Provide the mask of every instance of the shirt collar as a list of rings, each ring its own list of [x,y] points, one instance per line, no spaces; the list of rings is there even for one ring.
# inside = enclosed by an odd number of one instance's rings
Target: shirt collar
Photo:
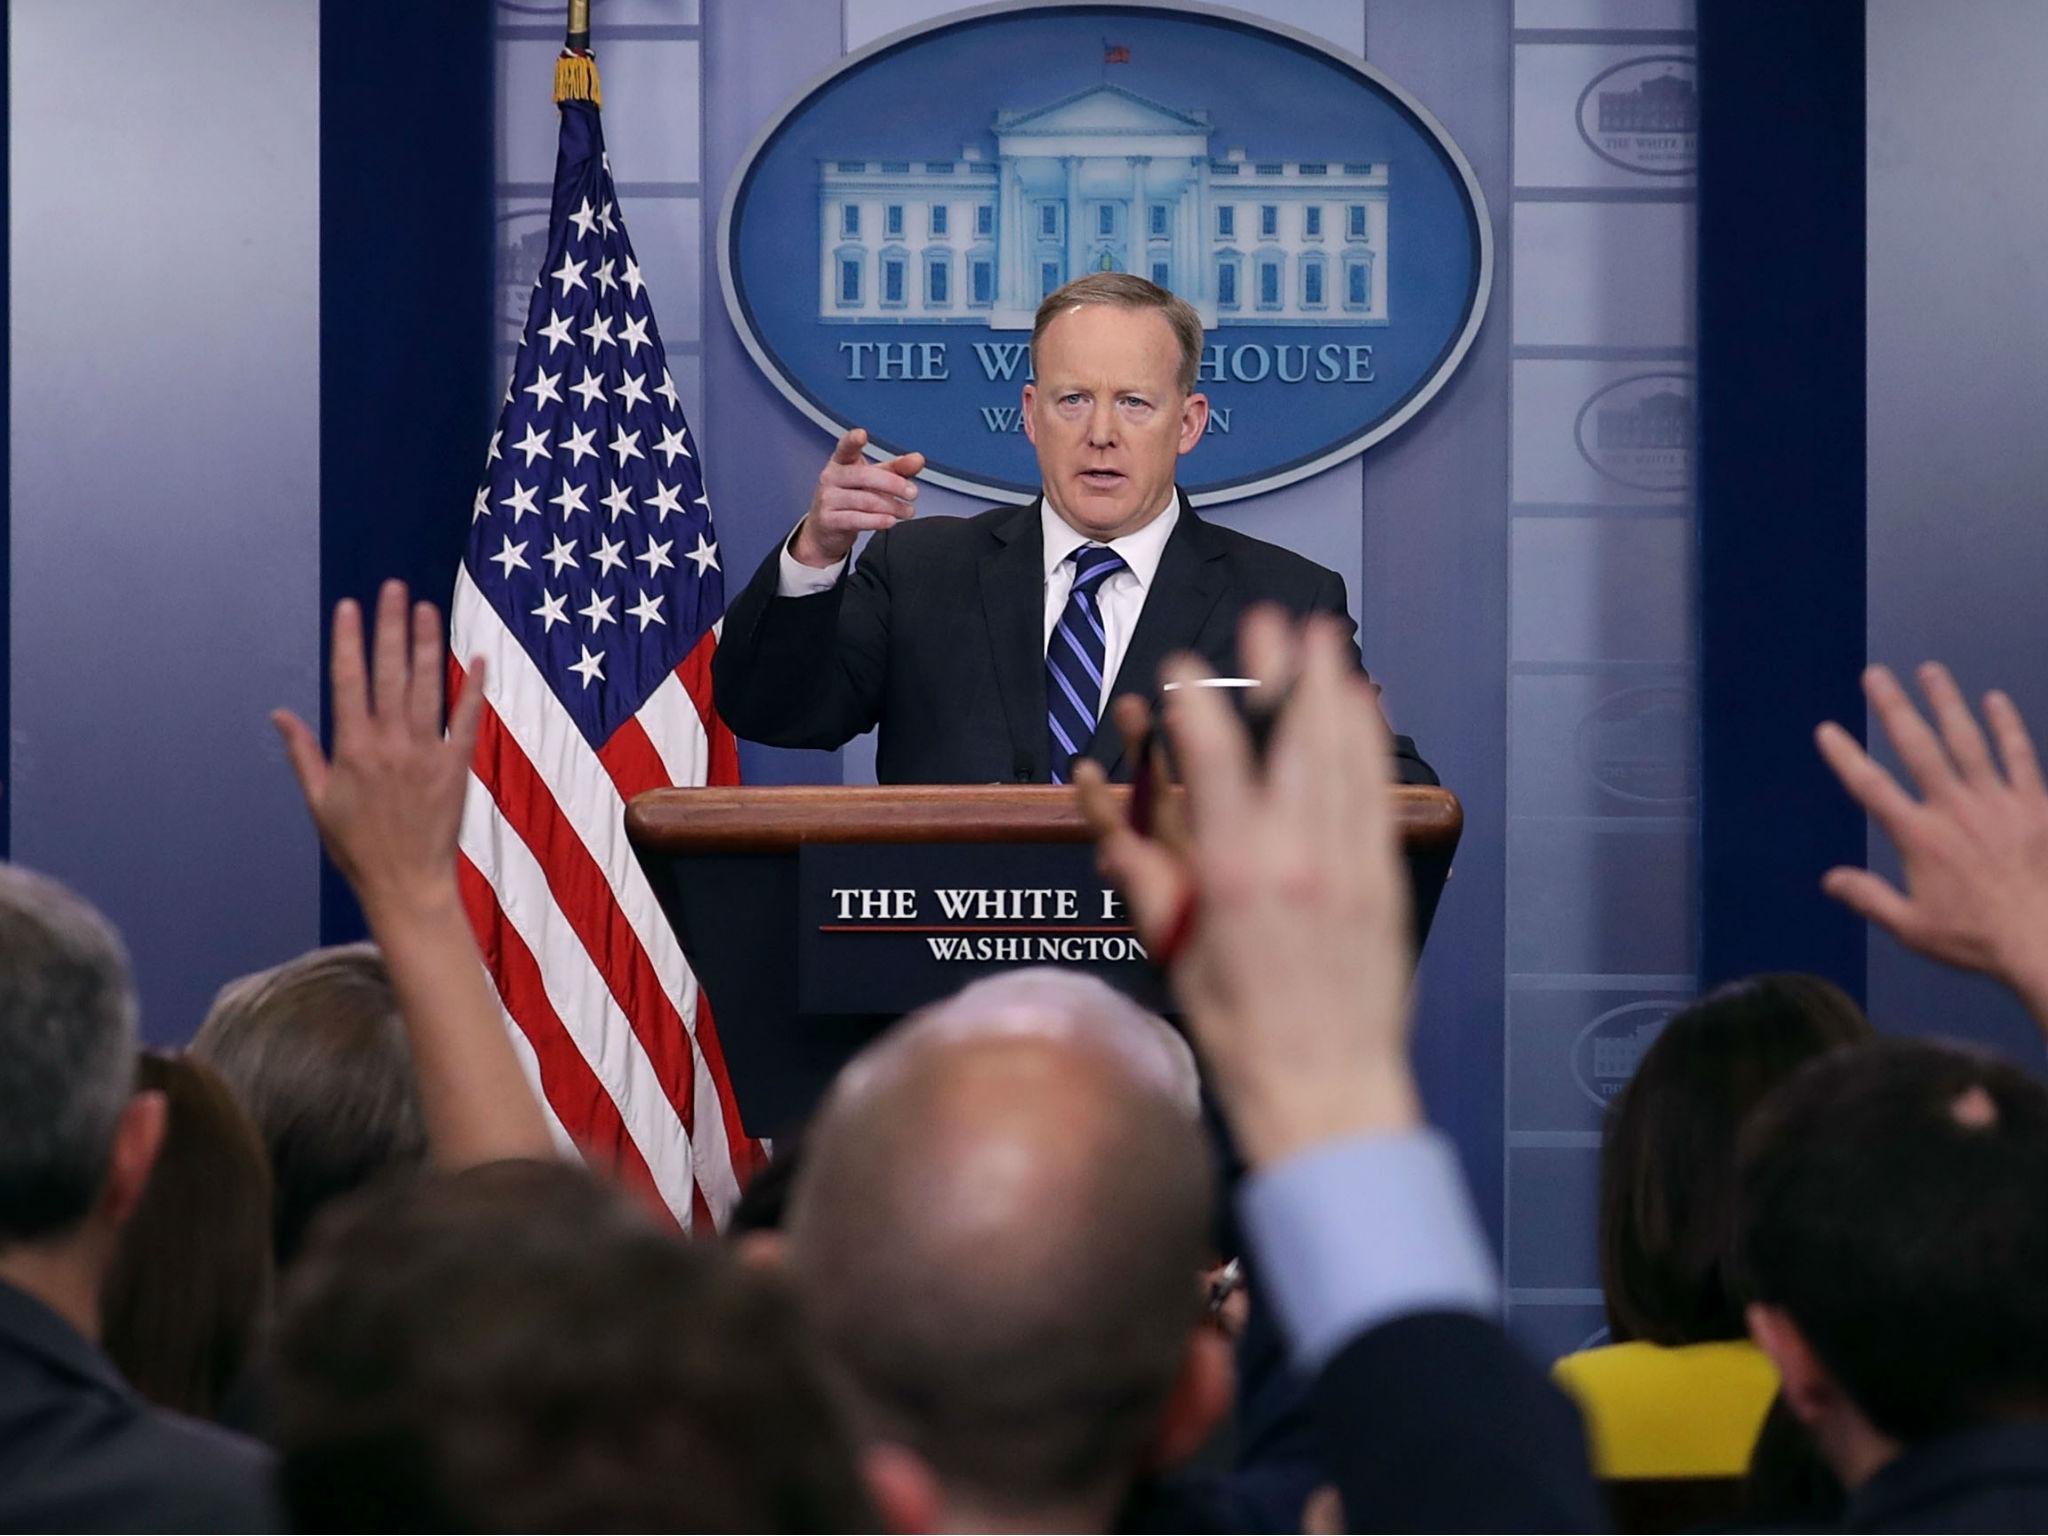
[[[1107,546],[1120,555],[1142,589],[1147,589],[1159,566],[1165,546],[1178,520],[1180,508],[1178,490],[1172,492],[1162,512],[1134,533],[1109,541]],[[1049,582],[1054,571],[1077,549],[1086,544],[1099,542],[1071,528],[1042,495],[1040,502],[1045,579]]]

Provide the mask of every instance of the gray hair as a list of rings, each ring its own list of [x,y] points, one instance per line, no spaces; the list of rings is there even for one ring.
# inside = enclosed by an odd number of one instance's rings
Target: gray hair
[[[119,1117],[136,1088],[137,1004],[128,960],[118,934],[95,908],[59,883],[16,866],[0,865],[0,1245],[58,1235],[76,1226],[90,1212],[104,1181]]]
[[[1200,1115],[1200,1081],[1195,1055],[1186,1041],[1171,1025],[1098,978],[1074,971],[1045,966],[1023,968],[984,978],[914,1014],[848,1066],[846,1077],[855,1086],[865,1071],[876,1070],[923,1043],[1009,1038],[1031,1038],[1069,1043],[1112,1056],[1136,1083],[1171,1098],[1192,1116]]]

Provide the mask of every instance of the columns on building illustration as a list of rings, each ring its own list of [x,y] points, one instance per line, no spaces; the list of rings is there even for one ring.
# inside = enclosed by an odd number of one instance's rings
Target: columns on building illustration
[[[1131,155],[1127,157],[1131,173],[1131,193],[1126,248],[1126,267],[1128,271],[1149,278],[1149,228],[1147,204],[1146,175],[1151,159],[1150,155]]]
[[[1065,195],[1066,251],[1065,276],[1070,279],[1085,270],[1085,234],[1081,196],[1080,157],[1072,155],[1061,156]]]

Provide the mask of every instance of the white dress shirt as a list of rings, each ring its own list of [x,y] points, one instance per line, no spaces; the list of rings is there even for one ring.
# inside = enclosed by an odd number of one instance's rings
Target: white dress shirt
[[[1125,568],[1106,576],[1096,590],[1105,633],[1104,698],[1097,701],[1098,716],[1118,672],[1179,513],[1178,494],[1172,495],[1159,515],[1137,531],[1107,543],[1125,562]],[[1097,543],[1064,522],[1042,496],[1040,501],[1044,563],[1044,608],[1042,647],[1047,647],[1070,594],[1075,569],[1068,557],[1084,544]],[[823,570],[803,564],[789,551],[793,537],[784,544],[779,563],[777,591],[782,598],[808,596],[831,589],[846,569],[846,559]],[[1131,680],[1149,693],[1154,679]]]

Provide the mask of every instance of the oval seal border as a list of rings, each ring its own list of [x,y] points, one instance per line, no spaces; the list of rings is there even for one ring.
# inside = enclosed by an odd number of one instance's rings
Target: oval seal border
[[[778,392],[811,421],[835,437],[857,424],[833,415],[784,370],[754,331],[732,260],[735,218],[757,163],[786,120],[839,77],[878,55],[925,37],[998,16],[1110,11],[1151,12],[1171,17],[1197,15],[1265,33],[1321,55],[1360,76],[1407,114],[1440,149],[1463,191],[1477,256],[1475,275],[1461,324],[1420,381],[1394,408],[1357,433],[1255,477],[1191,494],[1193,505],[1219,505],[1265,493],[1308,478],[1359,455],[1405,426],[1435,397],[1467,357],[1490,305],[1494,270],[1493,234],[1486,200],[1467,156],[1436,117],[1407,91],[1367,61],[1301,29],[1231,8],[1188,0],[1049,0],[1026,4],[998,0],[894,31],[847,55],[802,86],[761,126],[740,157],[722,201],[715,237],[718,279],[728,316],[749,357]],[[991,502],[1021,504],[1033,498],[934,464],[920,478]],[[903,449],[871,440],[867,457],[883,461]]]

